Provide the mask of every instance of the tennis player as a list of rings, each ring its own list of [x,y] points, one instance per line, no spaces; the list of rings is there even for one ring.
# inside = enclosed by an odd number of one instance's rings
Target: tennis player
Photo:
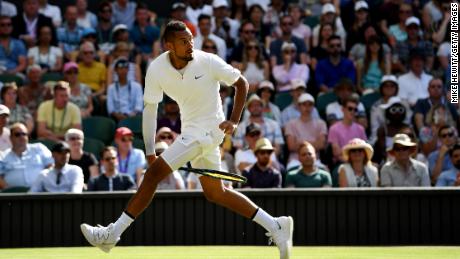
[[[146,76],[146,83],[144,96],[143,131],[147,157],[150,165],[138,190],[129,202],[127,208],[116,222],[110,224],[106,227],[100,226],[94,227],[87,224],[81,224],[81,229],[88,242],[106,252],[113,248],[120,239],[121,235],[128,227],[145,209],[151,202],[159,182],[173,171],[190,161],[193,167],[221,170],[221,166],[219,146],[226,134],[232,134],[236,129],[241,116],[248,90],[248,83],[238,70],[229,65],[216,55],[207,53],[194,49],[193,35],[183,22],[171,21],[164,29],[163,40],[168,51],[159,56],[149,65]],[[222,181],[211,177],[201,176],[200,181],[206,198],[210,201],[225,207],[245,217],[250,218],[268,231],[267,235],[278,245],[281,259],[289,258],[292,245],[293,219],[289,217],[282,217],[274,218],[242,194],[236,191],[224,187]],[[172,145],[157,158],[154,148],[154,133],[156,132],[157,108],[163,97],[164,92],[177,102],[180,108],[182,125],[181,133]],[[235,100],[230,120],[225,120],[219,95],[219,81],[235,86]]]

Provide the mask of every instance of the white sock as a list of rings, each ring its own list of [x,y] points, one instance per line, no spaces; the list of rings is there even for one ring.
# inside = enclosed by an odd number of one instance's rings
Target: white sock
[[[124,212],[123,212],[119,218],[114,224],[115,235],[119,236],[125,231],[134,220],[134,219],[129,216]]]
[[[260,208],[258,208],[257,212],[253,219],[253,221],[254,221],[266,229],[267,231],[272,232],[277,229],[278,229],[278,225],[274,218],[262,209]]]

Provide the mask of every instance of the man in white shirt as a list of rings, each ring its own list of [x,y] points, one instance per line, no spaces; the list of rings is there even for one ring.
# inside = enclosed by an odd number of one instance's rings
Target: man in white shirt
[[[171,21],[166,25],[163,36],[164,44],[168,51],[156,58],[149,66],[147,70],[145,92],[144,96],[143,131],[147,157],[151,165],[147,170],[141,185],[118,220],[106,227],[93,227],[86,224],[81,224],[81,229],[88,242],[106,252],[113,248],[120,239],[121,235],[128,227],[144,210],[150,204],[159,182],[187,162],[191,161],[192,167],[197,167],[221,170],[221,156],[219,146],[226,134],[232,134],[235,130],[241,116],[249,85],[247,81],[238,70],[229,65],[215,55],[194,49],[193,35],[183,22],[177,21]],[[291,217],[284,217],[274,218],[257,206],[244,195],[236,191],[224,187],[222,181],[209,177],[200,176],[200,180],[206,199],[230,209],[243,216],[252,219],[269,231],[268,236],[272,237],[280,251],[281,259],[289,259],[292,244],[293,221]],[[176,101],[181,109],[182,125],[181,134],[176,139],[171,146],[158,157],[155,153],[154,133],[156,128],[156,121],[158,104],[162,99],[164,93]],[[225,120],[219,95],[219,81],[235,86],[235,103],[229,120]]]
[[[47,0],[40,0],[40,6],[39,13],[40,13],[52,19],[53,23],[55,27],[59,27],[61,25],[62,21],[62,17],[60,8],[58,6],[49,4]]]
[[[62,192],[81,193],[83,189],[84,181],[83,173],[81,168],[75,165],[68,164],[70,157],[70,146],[65,142],[59,142],[52,147],[52,153],[54,160],[54,167],[50,169],[46,169],[40,173],[36,180],[31,187],[29,191],[33,193],[40,192]]]
[[[220,37],[228,44],[228,47],[233,47],[236,42],[238,38],[238,31],[241,24],[236,20],[229,18],[230,12],[228,2],[227,0],[213,0],[213,10],[212,29],[213,33]]]
[[[398,95],[402,100],[408,102],[412,108],[419,99],[427,98],[429,95],[428,89],[428,85],[433,76],[424,73],[424,56],[420,50],[415,49],[410,52],[410,71],[407,73],[402,75],[398,78],[399,90]]]
[[[10,135],[10,131],[6,126],[8,125],[8,121],[10,113],[10,112],[9,108],[4,105],[0,104],[0,152],[4,151],[11,147]]]
[[[188,20],[196,27],[197,27],[198,23],[198,17],[202,14],[210,15],[210,17],[213,13],[213,9],[211,5],[209,5],[202,3],[205,1],[201,0],[189,0],[188,3],[189,4],[186,9],[186,15]]]
[[[194,38],[195,43],[195,47],[198,49],[202,49],[202,45],[204,38],[208,38],[215,42],[217,49],[219,57],[220,57],[225,60],[226,58],[227,51],[227,47],[225,41],[221,38],[212,33],[211,32],[211,16],[204,14],[203,14],[199,16],[198,21],[199,34]]]

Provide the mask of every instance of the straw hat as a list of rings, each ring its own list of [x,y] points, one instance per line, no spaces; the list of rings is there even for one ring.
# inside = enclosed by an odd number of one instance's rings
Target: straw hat
[[[388,152],[393,151],[395,144],[397,144],[408,147],[415,147],[417,144],[413,142],[412,141],[410,137],[406,134],[397,134],[393,137],[393,141],[390,147],[388,148],[387,149]]]
[[[273,151],[274,149],[274,148],[271,143],[269,139],[265,138],[259,138],[261,139],[257,140],[254,153],[255,152],[262,150],[268,150]]]
[[[349,152],[350,150],[359,149],[364,149],[365,152],[368,160],[370,162],[373,155],[374,150],[373,150],[372,146],[363,140],[358,138],[355,138],[351,140],[343,147],[342,153],[344,160],[347,161],[349,160]]]

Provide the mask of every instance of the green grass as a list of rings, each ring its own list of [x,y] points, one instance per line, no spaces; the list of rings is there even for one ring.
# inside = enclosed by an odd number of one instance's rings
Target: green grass
[[[73,258],[91,259],[96,258],[129,258],[188,259],[279,259],[276,247],[233,246],[174,246],[168,247],[162,246],[160,247],[115,247],[110,254],[106,254],[95,248],[89,247],[61,248],[0,249],[0,258],[11,258],[50,259]],[[401,258],[426,259],[438,258],[449,259],[460,258],[460,247],[415,247],[410,247],[294,247],[292,259],[362,259],[366,258],[373,259],[397,259]]]

